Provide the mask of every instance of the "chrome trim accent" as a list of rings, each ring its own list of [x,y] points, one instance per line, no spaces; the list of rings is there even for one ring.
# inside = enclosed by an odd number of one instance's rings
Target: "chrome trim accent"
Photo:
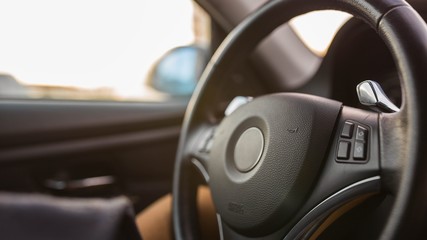
[[[228,116],[240,107],[252,101],[253,99],[253,97],[247,96],[236,96],[228,105],[224,113],[225,116]]]
[[[216,216],[217,216],[218,228],[219,232],[220,240],[224,240],[223,229],[222,221],[221,218],[220,214],[217,213]]]
[[[370,178],[365,179],[350,185],[344,188],[333,194],[318,204],[302,217],[292,228],[286,235],[283,239],[284,240],[296,239],[296,237],[301,235],[301,234],[306,228],[309,224],[314,222],[320,218],[325,217],[346,202],[359,195],[362,193],[374,193],[379,191],[381,176],[375,176]]]
[[[370,80],[366,80],[357,85],[356,89],[360,103],[366,106],[372,107],[376,110],[380,110],[381,111],[390,113],[399,111],[399,109],[396,105],[391,102],[384,92],[381,87],[377,82]]]
[[[191,163],[197,168],[202,175],[204,179],[206,182],[207,183],[208,183],[210,178],[208,173],[202,163],[198,160],[194,158],[192,160],[191,158]]]

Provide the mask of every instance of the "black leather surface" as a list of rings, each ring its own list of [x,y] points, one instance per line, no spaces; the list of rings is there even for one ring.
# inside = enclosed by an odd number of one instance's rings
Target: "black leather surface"
[[[420,17],[411,7],[400,7],[387,12],[379,24],[379,33],[391,51],[400,75],[401,85],[403,89],[403,103],[400,112],[395,115],[383,114],[380,122],[381,126],[381,138],[384,175],[385,179],[384,183],[396,196],[396,201],[387,226],[383,234],[384,239],[425,239],[424,233],[427,222],[427,201],[426,196],[427,176],[426,172],[427,166],[426,156],[427,126],[423,123],[427,122],[427,113],[426,109],[427,97],[425,93],[427,86],[427,28]]]
[[[5,240],[116,240],[123,239],[130,240],[134,239],[137,240],[141,239],[135,225],[132,211],[129,202],[123,197],[116,198],[109,200],[65,199],[63,199],[40,195],[26,194],[0,193],[0,239]]]

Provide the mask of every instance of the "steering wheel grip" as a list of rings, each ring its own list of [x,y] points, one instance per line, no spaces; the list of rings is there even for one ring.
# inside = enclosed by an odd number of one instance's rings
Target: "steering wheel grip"
[[[195,165],[208,182],[209,175],[204,167],[206,154],[195,153],[200,140],[208,138],[212,135],[213,124],[209,123],[210,116],[208,110],[214,103],[214,95],[221,91],[219,83],[235,67],[244,61],[262,39],[279,26],[294,17],[311,11],[331,9],[345,11],[364,21],[379,34],[390,50],[399,74],[403,93],[403,102],[399,112],[391,114],[379,114],[377,127],[378,135],[381,183],[382,188],[395,196],[395,201],[388,221],[381,235],[382,239],[400,239],[410,236],[420,236],[426,221],[427,213],[427,202],[425,198],[425,188],[427,184],[427,170],[426,151],[422,146],[427,143],[427,130],[423,123],[427,121],[427,112],[423,110],[427,101],[426,89],[427,69],[427,30],[426,25],[419,15],[404,1],[396,0],[316,0],[312,1],[290,0],[271,0],[237,26],[222,43],[207,66],[191,99],[185,116],[179,144],[174,173],[173,192],[173,225],[176,239],[199,239],[195,198],[197,185]],[[195,154],[199,160],[191,162]]]

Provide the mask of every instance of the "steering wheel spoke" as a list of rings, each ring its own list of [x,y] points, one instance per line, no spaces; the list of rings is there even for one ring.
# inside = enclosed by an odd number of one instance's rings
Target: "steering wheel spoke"
[[[242,240],[274,240],[283,239],[284,234],[283,230],[276,232],[267,236],[247,236],[238,232],[238,231],[229,226],[221,217],[220,214],[217,214],[218,225],[219,227],[219,232],[220,240],[233,240],[237,239]]]
[[[232,240],[236,239],[245,240],[249,240],[254,239],[240,234],[230,227],[222,220],[219,214],[218,215],[218,223],[220,231],[220,239],[223,240]],[[264,239],[266,239],[265,237]]]
[[[321,171],[310,195],[294,219],[290,222],[291,228],[284,239],[298,239],[304,236],[318,235],[328,225],[335,221],[344,213],[371,197],[381,192],[381,177],[379,145],[379,131],[378,124],[379,114],[374,112],[366,111],[349,107],[343,107],[339,118],[336,124],[335,132],[330,144],[330,148]]]
[[[184,158],[191,163],[202,176],[207,183],[209,179],[208,167],[210,159],[210,153],[212,146],[214,142],[214,136],[215,130],[217,126],[213,125],[200,125],[192,131],[187,137],[187,142],[188,142]]]
[[[313,191],[311,195],[315,198],[319,199],[324,199],[345,188],[360,181],[381,175],[380,169],[379,134],[378,122],[379,114],[374,112],[366,111],[349,107],[343,107],[339,118],[337,122],[334,135],[330,143],[330,149],[325,161],[322,171],[319,175]]]
[[[291,222],[291,228],[283,239],[287,240],[296,239],[300,239],[304,236],[306,238],[317,238],[328,227],[337,220],[344,214],[365,201],[379,193],[381,190],[381,176],[374,176],[354,183],[343,188],[330,195],[326,198],[319,202],[320,198],[317,196],[311,196],[296,216],[294,222]]]

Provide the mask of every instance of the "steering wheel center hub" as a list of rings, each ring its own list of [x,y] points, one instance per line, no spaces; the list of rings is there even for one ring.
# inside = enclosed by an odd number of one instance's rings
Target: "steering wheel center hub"
[[[234,159],[237,169],[241,172],[247,172],[253,169],[258,163],[261,158],[263,152],[264,146],[264,137],[260,129],[256,127],[251,127],[244,132],[240,137],[235,146],[234,153]]]
[[[258,98],[251,102],[241,107],[224,119],[216,131],[214,144],[211,151],[211,162],[209,163],[210,179],[209,183],[212,191],[214,201],[218,211],[225,222],[235,229],[247,233],[262,234],[273,231],[293,216],[294,211],[300,206],[313,183],[321,166],[337,117],[341,108],[341,104],[332,100],[301,94],[275,94]]]

